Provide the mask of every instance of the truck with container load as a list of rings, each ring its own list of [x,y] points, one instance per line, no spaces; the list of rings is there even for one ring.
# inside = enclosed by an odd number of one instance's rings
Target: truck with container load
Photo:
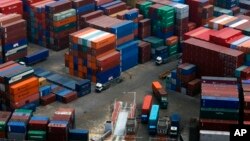
[[[167,136],[169,131],[170,125],[170,118],[168,117],[161,117],[163,118],[159,118],[157,126],[157,135],[163,136]]]
[[[170,132],[169,133],[171,138],[178,138],[178,137],[180,133],[180,121],[181,119],[179,114],[175,113],[171,115],[170,118],[171,124],[170,128]]]
[[[152,95],[146,95],[144,98],[142,107],[141,120],[142,123],[147,123],[148,121],[148,117],[149,119],[150,112],[152,105],[152,99],[153,101]]]
[[[153,81],[152,84],[152,90],[155,97],[156,97],[160,104],[160,108],[165,109],[167,109],[168,105],[168,95],[166,91],[163,87],[159,81]]]
[[[150,135],[156,135],[157,133],[157,126],[159,115],[159,105],[152,105],[152,107],[150,113],[148,126],[148,130]]]
[[[103,83],[96,83],[95,90],[98,94],[99,93],[107,89],[112,85],[119,83],[120,83],[124,80],[123,79],[122,77],[118,77],[113,79],[112,77],[107,83],[101,84]]]
[[[173,55],[169,57],[161,56],[157,56],[155,60],[155,64],[159,66],[160,65],[165,64],[172,61],[179,59],[181,59],[182,54],[180,53]]]

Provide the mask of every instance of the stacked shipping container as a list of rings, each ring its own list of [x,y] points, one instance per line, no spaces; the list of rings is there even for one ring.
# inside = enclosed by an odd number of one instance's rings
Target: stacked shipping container
[[[7,125],[8,133],[8,139],[19,140],[25,140],[26,138],[28,126],[28,123],[32,115],[32,111],[30,110],[20,109],[16,109],[12,115]]]
[[[49,117],[43,116],[32,116],[30,120],[28,125],[28,129],[27,138],[29,140],[35,140],[46,141],[47,137],[47,128],[49,121]]]
[[[14,109],[32,105],[35,107],[39,104],[39,99],[38,78],[34,77],[33,74],[34,70],[30,67],[27,67],[19,64],[12,61],[0,65],[0,69],[1,85],[2,85],[1,90],[1,103],[3,107],[1,108],[6,109]]]
[[[27,55],[27,44],[26,25],[26,21],[22,19],[22,16],[18,14],[11,14],[7,15],[4,15],[0,16],[0,24],[1,46],[0,63],[3,63],[8,61],[21,59]]]
[[[235,69],[244,64],[244,53],[240,51],[235,50],[204,41],[192,38],[185,41],[184,40],[183,56],[183,60],[184,64],[186,62],[194,64],[197,66],[197,72],[198,76],[208,75],[209,76],[234,76],[234,73]]]
[[[71,34],[70,37],[71,45],[69,55],[69,71],[71,75],[78,76],[82,78],[87,78],[93,82],[105,83],[111,79],[116,78],[120,75],[120,53],[115,50],[115,36],[116,35],[92,28],[86,28]]]
[[[69,47],[69,39],[68,35],[76,31],[76,10],[72,8],[72,2],[67,0],[62,0],[49,4],[48,3],[45,7],[46,15],[46,25],[48,28],[48,34],[46,37],[47,47],[48,47],[54,50],[59,50],[64,49]]]
[[[230,126],[233,125],[237,125],[239,122],[240,116],[239,112],[240,104],[238,88],[237,83],[237,79],[235,78],[211,77],[202,77],[202,90],[201,99],[200,120],[200,131],[201,135],[204,130],[211,130],[219,134],[221,132],[219,131],[224,131],[229,132],[230,130]],[[204,140],[203,139],[204,136],[200,135],[200,140]],[[230,137],[228,133],[228,137],[223,139],[224,140],[225,140]]]
[[[6,130],[8,121],[9,120],[11,116],[11,112],[7,112],[1,111],[0,114],[0,138],[7,138],[6,134],[7,136],[7,134]]]

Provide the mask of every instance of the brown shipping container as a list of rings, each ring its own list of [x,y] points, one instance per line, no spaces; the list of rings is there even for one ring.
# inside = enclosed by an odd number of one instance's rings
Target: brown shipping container
[[[42,105],[45,106],[52,103],[56,101],[56,95],[52,93],[48,95],[40,98],[41,102]]]
[[[114,67],[120,64],[120,53],[117,51],[108,51],[110,52],[106,52],[103,56],[102,54],[101,56],[97,58],[97,62],[98,70],[101,71],[105,71]]]
[[[225,131],[229,131],[231,126],[234,125],[238,125],[238,121],[228,120],[220,120],[204,119],[200,119],[200,128],[204,130],[214,130]]]

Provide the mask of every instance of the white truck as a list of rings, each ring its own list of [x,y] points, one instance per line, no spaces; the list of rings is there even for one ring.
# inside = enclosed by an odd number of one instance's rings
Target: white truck
[[[112,77],[107,83],[101,84],[103,83],[96,83],[95,90],[98,94],[99,93],[107,89],[112,85],[119,83],[120,83],[124,80],[123,79],[121,76],[113,79]]]

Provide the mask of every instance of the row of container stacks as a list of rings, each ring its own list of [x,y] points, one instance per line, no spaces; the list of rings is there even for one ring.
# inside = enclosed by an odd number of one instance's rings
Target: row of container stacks
[[[39,45],[50,48],[54,50],[59,50],[67,48],[69,44],[68,39],[69,34],[76,31],[79,27],[79,23],[80,17],[84,14],[94,11],[95,8],[94,1],[85,1],[81,0],[73,1],[63,0],[59,1],[49,0],[37,0],[33,1],[24,1],[24,14],[28,22],[28,33],[30,41]]]
[[[10,139],[17,140],[23,140],[46,141],[53,141],[58,138],[61,141],[75,140],[84,141],[88,141],[89,137],[89,131],[82,129],[75,129],[75,110],[71,108],[60,108],[55,111],[54,115],[50,118],[46,116],[37,116],[33,114],[31,110],[21,109],[16,109],[13,113],[9,112],[0,112],[0,122],[1,120],[0,129],[0,138]]]
[[[11,61],[4,64],[0,65],[0,82],[2,86],[1,89],[1,106],[0,108],[3,109],[8,110],[29,106],[29,104],[35,104],[39,103],[39,89],[38,78],[34,77],[34,71],[31,67],[27,67],[19,64],[12,61]]]
[[[250,101],[250,95],[249,91],[250,93],[249,86],[250,86],[249,79],[245,79],[247,80],[242,80],[241,84],[242,88],[243,97],[244,99],[243,104],[244,102],[243,107],[243,123],[246,125],[250,125],[250,109],[249,105]]]
[[[1,48],[0,57],[0,62],[1,64],[8,61],[13,60],[18,60],[26,56],[27,54],[27,44],[26,25],[26,21],[22,19],[22,16],[18,14],[2,14],[4,15],[0,15],[0,50]]]
[[[149,1],[138,1],[136,7],[139,9],[141,14],[146,18],[150,18],[152,23],[152,35],[165,39],[169,37],[174,35],[174,33],[180,37],[180,40],[182,40],[184,33],[187,32],[188,28],[189,6],[185,4],[173,2],[165,0],[151,0]]]
[[[202,77],[202,85],[200,115],[200,141],[207,140],[209,135],[210,140],[217,139],[222,139],[224,141],[229,141],[230,136],[229,132],[232,125],[238,125],[240,122],[240,104],[239,91],[236,78],[216,77]],[[211,136],[212,133],[215,136]]]
[[[57,100],[58,102],[68,103],[91,92],[91,85],[89,80],[80,79],[74,80],[68,77],[64,77],[64,76],[40,69],[36,69],[35,72],[32,67],[28,67],[20,64],[13,61],[8,62],[0,65],[0,81],[1,85],[0,92],[0,99],[1,101],[0,110],[12,110],[20,108],[29,109],[35,111],[37,106],[41,105],[39,104],[45,105],[49,104]]]
[[[90,80],[84,79],[73,79],[69,77],[39,68],[36,68],[34,73],[39,79],[40,103],[43,105],[47,105],[53,102],[58,101],[64,103],[68,103],[78,98],[88,94],[91,93],[91,85]]]
[[[166,89],[176,91],[178,91],[182,93],[190,96],[194,96],[200,93],[201,85],[201,81],[196,75],[197,71],[197,67],[195,65],[187,63],[183,63],[183,64],[178,65],[177,69],[172,71],[171,72],[167,77],[165,81],[166,81]]]

